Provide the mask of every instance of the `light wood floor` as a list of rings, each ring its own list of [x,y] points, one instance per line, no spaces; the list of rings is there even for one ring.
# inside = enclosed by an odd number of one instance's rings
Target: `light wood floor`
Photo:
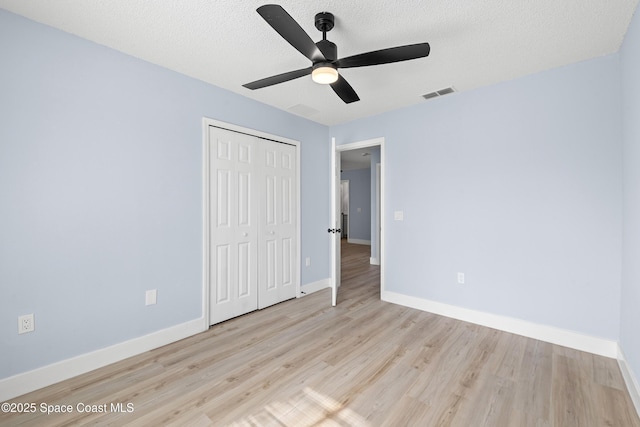
[[[0,425],[97,425],[290,426],[552,426],[563,427],[640,426],[616,362],[609,359],[383,302],[379,298],[379,268],[368,264],[368,246],[344,245],[343,274],[338,306],[332,309],[328,289],[219,324],[207,332],[17,398],[13,401],[73,405],[73,414],[7,416],[0,413]],[[81,414],[76,411],[77,403],[102,405],[114,403],[133,404],[132,413]]]

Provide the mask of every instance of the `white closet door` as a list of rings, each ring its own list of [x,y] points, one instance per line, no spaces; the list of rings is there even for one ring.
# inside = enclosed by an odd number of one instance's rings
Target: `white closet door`
[[[260,199],[259,230],[259,261],[258,306],[262,308],[296,297],[297,249],[297,181],[296,146],[264,140],[260,140],[260,153],[263,157],[259,191]]]
[[[258,244],[257,203],[256,189],[257,179],[256,174],[261,169],[255,165],[259,158],[256,152],[258,145],[255,137],[214,127],[209,127],[210,203],[210,245],[209,249],[210,283],[210,325],[257,309]]]

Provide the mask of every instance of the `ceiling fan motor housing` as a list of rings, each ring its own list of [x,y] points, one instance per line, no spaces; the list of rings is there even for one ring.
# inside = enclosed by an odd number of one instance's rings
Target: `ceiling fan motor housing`
[[[337,52],[337,45],[325,39],[324,39],[317,42],[316,45],[323,54],[327,62],[333,62],[338,59]]]

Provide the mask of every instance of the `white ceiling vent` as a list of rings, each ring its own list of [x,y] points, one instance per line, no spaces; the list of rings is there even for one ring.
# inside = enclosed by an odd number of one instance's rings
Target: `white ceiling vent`
[[[289,107],[287,110],[295,114],[302,115],[300,116],[306,117],[310,117],[318,113],[319,113],[319,111],[309,106],[302,104],[296,104],[296,105]]]
[[[429,99],[441,96],[455,92],[455,90],[453,87],[449,87],[440,90],[422,95],[424,99]]]

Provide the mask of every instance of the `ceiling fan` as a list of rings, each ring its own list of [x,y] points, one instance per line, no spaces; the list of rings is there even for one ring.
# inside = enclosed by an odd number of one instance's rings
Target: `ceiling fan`
[[[350,68],[384,64],[420,58],[428,56],[430,52],[430,47],[428,43],[420,43],[373,51],[339,59],[337,57],[337,46],[326,39],[326,33],[334,27],[334,15],[328,12],[322,12],[315,15],[315,27],[323,33],[323,39],[315,43],[293,18],[280,5],[263,5],[256,10],[276,32],[312,62],[312,66],[268,77],[243,85],[245,87],[252,90],[266,87],[281,83],[311,74],[314,81],[321,84],[329,84],[336,94],[346,103],[352,103],[360,99],[352,87],[338,72],[338,68]]]

